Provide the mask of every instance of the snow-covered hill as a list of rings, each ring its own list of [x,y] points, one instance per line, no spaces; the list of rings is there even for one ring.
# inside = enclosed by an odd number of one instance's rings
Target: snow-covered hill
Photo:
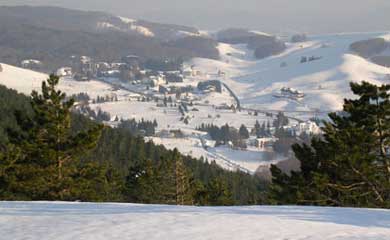
[[[288,44],[288,49],[279,55],[260,60],[255,60],[252,52],[242,45],[219,44],[219,48],[222,57],[220,61],[198,58],[188,62],[189,66],[195,65],[195,67],[208,73],[215,73],[221,70],[227,74],[222,80],[234,90],[241,100],[243,105],[259,109],[290,111],[333,111],[342,109],[343,98],[353,97],[349,87],[349,82],[365,80],[377,84],[389,82],[388,76],[390,69],[375,64],[350,52],[349,47],[351,43],[361,40],[379,37],[390,38],[386,33],[354,33],[319,36],[311,36],[307,42]],[[291,87],[303,92],[306,96],[303,100],[299,101],[273,97],[279,93],[282,87]],[[314,56],[315,60],[301,63],[302,57],[310,58]]]
[[[0,62],[2,70],[0,73],[0,84],[12,89],[16,90],[21,93],[30,94],[34,90],[39,90],[41,86],[43,80],[47,79],[48,75],[25,69],[24,69],[1,63]]]
[[[137,26],[137,21],[132,19],[121,17],[117,17],[122,21],[120,26],[118,26],[113,24],[109,22],[97,22],[97,29],[102,30],[112,30],[142,35],[148,37],[153,37],[155,36],[153,32],[149,29],[145,27],[138,25]]]
[[[34,90],[36,91],[40,91],[42,82],[48,78],[48,75],[26,69],[24,69],[9,65],[0,63],[2,67],[2,71],[0,73],[0,84],[12,89],[16,90],[21,93],[28,95]],[[66,92],[69,96],[73,94],[84,93],[88,93],[89,97],[95,98],[98,96],[104,96],[114,94],[116,94],[119,99],[123,99],[135,94],[133,94],[124,90],[115,89],[114,87],[109,84],[98,81],[93,80],[84,82],[76,81],[72,79],[68,78],[62,78],[60,82],[59,87],[62,91]]]
[[[325,239],[330,240],[385,240],[390,239],[390,212],[386,210],[352,209],[346,208],[286,207],[281,206],[275,207],[264,206],[242,207],[187,207],[152,205],[118,204],[104,204],[48,202],[0,202],[0,229],[1,239],[20,240],[24,239],[35,240],[66,240],[70,239],[97,240],[120,240],[124,239],[141,240],[160,240],[164,239],[181,240],[231,240],[241,239],[250,240],[296,240],[300,239],[313,240]]]

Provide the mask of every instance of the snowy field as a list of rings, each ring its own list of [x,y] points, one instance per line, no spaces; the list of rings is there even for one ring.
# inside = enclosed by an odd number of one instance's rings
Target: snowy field
[[[271,164],[275,164],[282,160],[286,160],[286,157],[280,155],[273,152],[264,150],[260,151],[254,147],[249,147],[245,150],[235,150],[229,147],[225,146],[218,146],[220,147],[210,148],[210,155],[215,157],[210,159],[220,159],[224,160],[229,163],[229,162],[234,163],[244,168],[246,172],[253,174],[260,168],[258,167],[270,166]]]
[[[156,144],[164,145],[168,149],[172,149],[177,148],[182,154],[191,156],[197,158],[207,159],[209,161],[215,161],[220,166],[228,170],[235,171],[239,169],[250,174],[254,174],[260,167],[269,166],[285,159],[284,157],[269,151],[260,151],[257,149],[247,149],[247,151],[239,150],[234,150],[226,146],[210,147],[206,150],[202,146],[201,140],[197,136],[187,136],[184,138],[166,138],[152,137],[148,139],[151,140]],[[210,146],[214,146],[215,142],[210,140],[208,140]]]
[[[241,207],[185,207],[154,205],[117,204],[62,203],[58,202],[50,203],[44,202],[0,202],[0,238],[6,240],[75,240],[121,240],[125,239],[140,240],[250,240],[374,240],[390,240],[390,211],[386,210],[353,209],[345,208],[289,207],[273,207],[263,206]]]
[[[220,110],[210,106],[200,106],[194,105],[193,107],[189,107],[189,112],[188,114],[190,117],[188,125],[179,120],[182,116],[177,107],[157,107],[155,102],[140,102],[133,100],[135,101],[129,101],[113,102],[98,104],[91,104],[91,107],[96,109],[99,108],[109,113],[113,116],[117,116],[124,119],[130,119],[134,118],[140,120],[142,119],[151,121],[156,120],[158,123],[160,129],[190,129],[194,130],[202,124],[211,124],[221,126],[228,124],[238,129],[243,124],[247,126],[249,129],[253,128],[257,119],[260,123],[268,121],[272,122],[272,118],[269,118],[262,114],[255,116],[250,115],[245,111],[233,113],[231,110]],[[194,107],[199,111],[191,111]]]

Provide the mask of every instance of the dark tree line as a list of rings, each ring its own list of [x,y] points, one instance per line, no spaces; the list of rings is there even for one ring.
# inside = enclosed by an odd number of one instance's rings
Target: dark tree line
[[[132,135],[150,136],[154,136],[156,132],[156,129],[158,125],[156,120],[152,121],[148,121],[143,119],[142,120],[137,122],[134,118],[130,120],[121,120],[119,125],[118,126],[119,129],[126,129],[130,131]]]
[[[265,123],[264,121],[260,126],[259,120],[258,122],[257,120],[251,133],[257,137],[258,138],[271,137],[272,135],[271,130],[271,126],[270,122]]]
[[[88,103],[90,100],[90,96],[86,93],[77,93],[79,94],[74,94],[68,99],[72,99],[77,102],[81,102]]]
[[[118,101],[118,97],[116,95],[112,95],[112,96],[107,95],[105,96],[97,96],[97,98],[92,101],[93,104],[98,103],[112,102],[116,102]]]
[[[182,69],[183,59],[181,58],[173,59],[163,58],[159,59],[153,58],[155,59],[149,59],[145,61],[142,65],[144,68],[149,69],[153,71],[178,71]]]
[[[90,105],[81,105],[76,108],[72,109],[73,112],[81,114],[88,118],[98,122],[101,123],[106,122],[111,120],[111,115],[107,112],[104,111],[99,108],[96,110],[91,109],[89,106]]]
[[[240,131],[235,128],[230,126],[227,124],[221,127],[211,124],[203,124],[202,122],[201,126],[197,127],[197,130],[207,132],[214,141],[216,141],[216,146],[229,144],[230,142],[236,147],[242,148],[246,148],[246,143],[245,139],[249,138],[249,133],[245,126],[243,124],[240,128]]]

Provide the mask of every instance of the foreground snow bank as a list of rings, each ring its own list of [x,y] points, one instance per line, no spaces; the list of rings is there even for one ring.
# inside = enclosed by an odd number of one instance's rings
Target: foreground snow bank
[[[242,207],[207,207],[203,208],[149,205],[121,204],[102,204],[49,202],[0,202],[0,239],[30,239],[34,240],[53,239],[92,239],[96,240],[103,239],[143,239],[148,240],[159,239],[202,240],[209,239],[216,240],[241,239],[245,240],[258,239],[363,239],[390,239],[390,211],[386,210],[353,209],[343,208],[287,207],[270,207],[264,206]]]

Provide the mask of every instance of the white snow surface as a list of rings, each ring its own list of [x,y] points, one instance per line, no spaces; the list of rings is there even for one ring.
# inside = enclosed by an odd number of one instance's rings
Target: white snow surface
[[[239,239],[248,240],[299,240],[385,240],[390,239],[390,210],[339,208],[304,207],[288,206],[259,206],[237,207],[189,207],[154,205],[120,204],[109,203],[103,204],[51,202],[0,202],[0,229],[1,239],[22,240],[26,239],[33,240],[118,240],[126,239],[139,240],[160,240],[164,239],[197,240],[235,240]]]
[[[120,27],[108,22],[98,22],[97,24],[97,28],[100,29],[110,29],[125,32],[131,32],[139,34],[148,37],[153,37],[155,36],[153,32],[149,29],[143,26],[137,24],[137,20],[135,20],[128,18],[122,17],[118,17],[123,23],[127,25],[126,27]]]
[[[363,80],[378,84],[388,82],[389,69],[375,64],[350,52],[349,47],[352,42],[378,37],[389,38],[389,34],[384,33],[356,33],[315,36],[310,36],[307,42],[299,43],[288,43],[287,49],[278,55],[259,60],[254,59],[253,52],[242,45],[219,44],[221,59],[216,60],[196,58],[187,63],[188,66],[193,66],[210,75],[221,70],[227,74],[222,80],[233,89],[241,100],[242,105],[248,106],[262,110],[268,110],[292,112],[297,112],[301,111],[312,112],[319,110],[324,111],[336,111],[342,109],[343,99],[354,97],[349,86],[349,82],[359,82]],[[307,96],[300,101],[273,97],[283,87],[291,87],[303,92]],[[305,63],[300,63],[302,56],[311,57],[320,57],[321,59]],[[280,66],[285,63],[285,67]]]
[[[42,81],[47,79],[49,77],[45,74],[33,71],[12,66],[6,64],[0,63],[3,70],[0,74],[0,84],[12,89],[16,90],[19,92],[26,94],[30,94],[34,90],[38,91],[41,87]]]
[[[28,95],[34,90],[39,92],[41,89],[42,81],[46,80],[48,79],[48,75],[25,69],[20,68],[5,64],[1,63],[3,70],[0,74],[0,84],[12,89],[16,90],[21,93]],[[123,90],[116,90],[109,84],[94,80],[86,81],[77,81],[70,78],[61,78],[59,85],[60,90],[64,91],[69,96],[74,94],[83,93],[88,93],[89,97],[95,98],[98,96],[104,97],[107,95],[117,94],[118,99],[125,99],[134,94],[130,92]]]
[[[117,17],[120,18],[122,22],[129,24],[136,22],[137,20],[125,17],[119,16]]]

